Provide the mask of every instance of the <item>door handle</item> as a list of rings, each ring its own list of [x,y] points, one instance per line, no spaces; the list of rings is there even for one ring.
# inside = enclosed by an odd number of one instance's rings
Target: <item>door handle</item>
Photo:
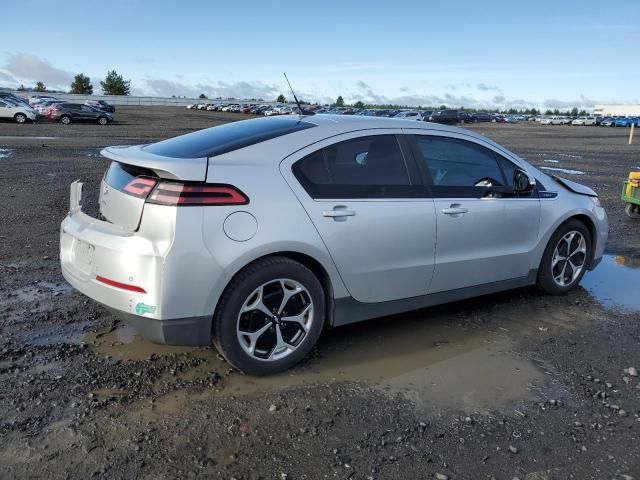
[[[337,218],[351,216],[355,216],[356,212],[352,210],[347,210],[346,207],[334,207],[334,209],[330,211],[323,211],[322,214],[325,217],[333,218]]]
[[[463,207],[459,204],[451,204],[449,208],[444,208],[442,209],[442,213],[446,215],[460,215],[464,214],[468,212],[468,209]]]

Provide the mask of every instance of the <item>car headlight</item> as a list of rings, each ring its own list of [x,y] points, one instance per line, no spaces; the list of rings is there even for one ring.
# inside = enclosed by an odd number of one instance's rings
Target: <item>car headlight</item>
[[[598,197],[589,197],[593,203],[596,207],[601,207],[601,205],[600,201]]]

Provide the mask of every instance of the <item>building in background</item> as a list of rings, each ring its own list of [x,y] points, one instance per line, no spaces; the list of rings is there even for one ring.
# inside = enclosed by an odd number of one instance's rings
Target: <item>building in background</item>
[[[622,105],[608,104],[606,105],[595,105],[593,112],[595,116],[640,116],[640,105]]]

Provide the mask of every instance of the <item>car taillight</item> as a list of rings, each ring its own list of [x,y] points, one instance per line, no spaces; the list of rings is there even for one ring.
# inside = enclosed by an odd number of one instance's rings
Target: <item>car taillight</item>
[[[187,184],[175,182],[159,182],[152,191],[151,195],[147,198],[147,202],[160,205],[181,206],[211,206],[234,205],[244,205],[249,203],[248,197],[238,189],[230,185],[220,184]]]
[[[138,198],[146,198],[152,190],[156,184],[156,180],[151,178],[141,177],[136,177],[125,185],[123,188],[123,191],[129,194]]]

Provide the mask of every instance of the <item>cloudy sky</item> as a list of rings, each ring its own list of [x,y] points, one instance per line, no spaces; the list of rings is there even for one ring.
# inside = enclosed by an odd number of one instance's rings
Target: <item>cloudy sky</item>
[[[72,75],[81,72],[91,77],[97,94],[100,80],[112,68],[131,80],[132,95],[198,95],[273,98],[288,92],[282,74],[285,70],[301,98],[324,102],[341,95],[348,101],[426,105],[524,107],[588,107],[596,103],[640,103],[640,3],[636,0],[601,1],[544,0],[525,2],[484,0],[428,1],[325,0],[318,2],[288,1],[254,1],[214,2],[204,1],[158,2],[150,0],[66,1],[53,8],[50,1],[24,0],[3,4],[2,40],[0,44],[0,86],[14,87],[42,81],[50,88],[68,90]]]

